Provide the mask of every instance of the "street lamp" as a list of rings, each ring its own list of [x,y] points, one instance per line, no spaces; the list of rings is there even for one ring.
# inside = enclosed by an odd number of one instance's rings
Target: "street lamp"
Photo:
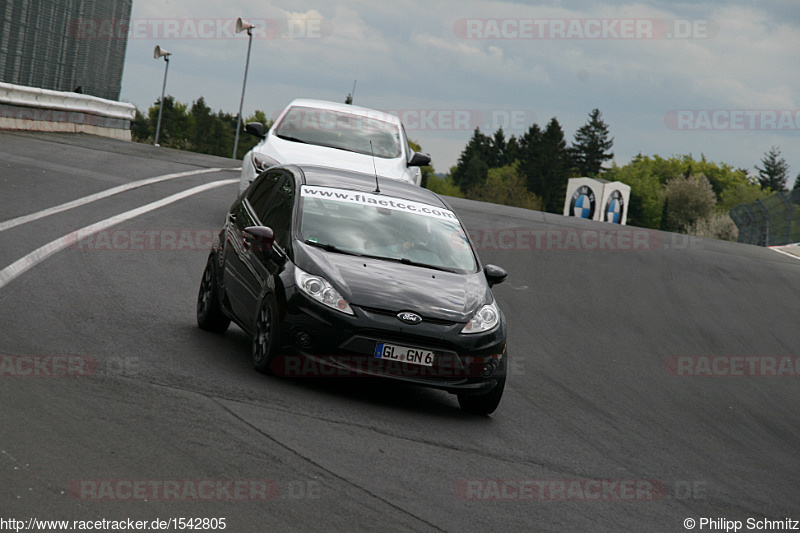
[[[242,90],[236,128],[234,145],[232,158],[236,159],[240,131],[242,119],[242,110],[247,78],[247,75],[249,67],[250,54],[252,42],[252,29],[256,26],[244,21],[239,17],[236,22],[236,33],[240,33],[243,31],[247,31],[249,38],[246,63]]]
[[[160,129],[163,109],[165,89],[169,64],[169,57],[171,53],[163,49],[157,45],[154,50],[154,59],[158,60],[159,58],[164,57],[165,63],[165,71],[162,88],[161,98],[159,108],[159,112],[154,142],[154,146],[159,146],[158,142],[159,138]]]

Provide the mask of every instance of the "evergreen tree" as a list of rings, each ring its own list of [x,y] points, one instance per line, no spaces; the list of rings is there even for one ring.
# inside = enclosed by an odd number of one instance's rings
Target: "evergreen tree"
[[[520,171],[525,177],[528,190],[541,197],[545,211],[556,213],[562,212],[567,183],[570,175],[570,158],[562,128],[554,116],[543,131],[534,123],[520,140],[521,156]]]
[[[544,190],[541,173],[540,156],[542,136],[542,132],[539,126],[533,123],[519,141],[519,149],[520,171],[525,179],[527,189],[541,198]]]
[[[489,157],[487,161],[488,168],[500,168],[506,164],[506,147],[507,145],[502,127],[499,127],[495,133],[491,141]]]
[[[233,148],[236,120],[235,116],[221,111],[213,114],[202,96],[188,108],[186,104],[176,102],[172,96],[165,96],[159,142],[162,146],[210,154],[228,158]],[[159,101],[148,109],[147,116],[137,110],[135,119],[131,127],[133,140],[145,143],[153,143],[159,110]],[[241,135],[236,156],[241,160],[245,153],[254,147],[260,140],[250,135]],[[256,110],[253,116],[247,118],[246,122],[260,122],[268,128],[272,125],[262,110]]]
[[[132,138],[135,142],[146,143],[153,143],[154,129],[151,125],[148,117],[144,115],[136,108],[134,120],[131,125],[131,130]]]
[[[601,174],[603,163],[613,158],[613,153],[609,151],[613,145],[613,138],[609,138],[609,129],[607,124],[603,121],[601,112],[595,108],[589,115],[589,121],[575,133],[575,139],[570,150],[572,162],[580,176],[595,176]]]
[[[492,139],[480,132],[480,128],[476,128],[470,140],[465,147],[452,174],[453,182],[460,187],[463,192],[467,192],[471,188],[480,185],[484,183],[488,174],[488,163],[492,158]]]
[[[193,151],[209,154],[213,153],[210,138],[213,128],[214,117],[211,113],[210,108],[206,105],[203,97],[200,97],[192,106],[189,113],[192,118],[192,127],[189,137]]]
[[[783,157],[781,157],[781,150],[777,147],[773,146],[765,155],[762,160],[763,168],[755,167],[759,174],[758,179],[762,189],[770,189],[777,192],[786,191],[786,184],[789,173],[789,166]]]
[[[489,168],[481,156],[476,154],[469,158],[465,167],[461,178],[458,184],[464,192],[469,192],[479,187],[484,184],[488,176],[488,172]]]
[[[520,145],[518,140],[515,136],[511,136],[506,143],[505,154],[505,160],[504,165],[512,165],[516,161],[520,159],[521,155],[521,150]]]
[[[548,124],[542,136],[543,172],[545,179],[545,190],[542,198],[545,210],[554,213],[562,213],[567,185],[571,169],[570,158],[564,133],[555,116]]]
[[[233,148],[237,118],[236,116],[229,113],[224,113],[220,110],[216,115],[213,124],[212,134],[210,138],[212,149],[211,153],[225,157],[230,157]],[[240,136],[240,145],[242,140],[244,136]]]

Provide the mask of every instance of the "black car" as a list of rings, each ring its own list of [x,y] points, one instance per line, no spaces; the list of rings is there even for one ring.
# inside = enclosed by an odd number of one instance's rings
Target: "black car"
[[[462,410],[482,414],[492,413],[501,401],[507,373],[506,321],[489,287],[504,280],[508,274],[498,266],[482,265],[458,217],[444,200],[431,191],[394,180],[332,168],[288,165],[270,168],[258,176],[231,208],[209,256],[198,295],[197,320],[201,329],[224,332],[232,320],[252,336],[252,358],[257,371],[285,376],[378,376],[456,393]]]

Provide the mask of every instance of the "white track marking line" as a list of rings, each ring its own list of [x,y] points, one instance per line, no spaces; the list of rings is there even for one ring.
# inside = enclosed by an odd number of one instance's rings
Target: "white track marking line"
[[[790,253],[780,249],[777,247],[767,247],[771,250],[782,254],[792,258],[796,260],[800,260],[800,256]]]
[[[238,178],[217,181],[194,187],[142,206],[114,216],[72,232],[41,247],[28,254],[0,271],[0,289],[11,281],[25,272],[56,253],[68,247],[77,243],[79,239],[96,233],[115,225],[167,205],[207,190],[238,182]]]
[[[130,190],[155,183],[183,177],[228,170],[235,171],[242,168],[211,168],[206,169],[182,172],[163,175],[132,182],[103,191],[30,214],[17,217],[6,221],[0,222],[0,232],[4,230],[77,207],[124,192]]]

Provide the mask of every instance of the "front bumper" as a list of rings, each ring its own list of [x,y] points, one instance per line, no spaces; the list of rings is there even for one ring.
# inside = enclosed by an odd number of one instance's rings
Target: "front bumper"
[[[350,316],[328,308],[307,298],[301,293],[292,291],[282,311],[280,335],[280,347],[271,367],[275,374],[290,377],[379,377],[454,392],[488,392],[505,379],[507,364],[505,351],[506,335],[504,318],[495,330],[479,334],[469,335],[459,334],[465,324],[425,318],[421,324],[409,325],[400,322],[392,312],[352,306],[356,315]],[[432,365],[428,366],[383,359],[375,356],[376,346],[380,343],[389,343],[434,352]]]

